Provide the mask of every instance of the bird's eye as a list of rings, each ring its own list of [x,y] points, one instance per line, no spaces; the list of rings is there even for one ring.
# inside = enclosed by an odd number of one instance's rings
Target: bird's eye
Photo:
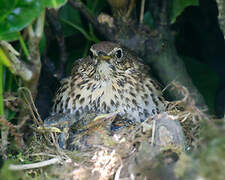
[[[98,56],[105,56],[106,54],[102,51],[98,51],[97,55],[98,53]]]
[[[123,49],[118,49],[115,54],[118,59],[122,58],[123,55],[122,50]]]

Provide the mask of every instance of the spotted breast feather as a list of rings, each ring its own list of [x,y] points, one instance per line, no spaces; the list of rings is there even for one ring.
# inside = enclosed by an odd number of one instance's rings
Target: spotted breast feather
[[[119,45],[111,42],[102,42],[93,45],[90,50],[93,55],[76,61],[72,69],[71,74],[68,78],[62,81],[62,84],[57,93],[54,102],[52,114],[61,113],[69,113],[79,115],[86,112],[91,112],[107,113],[119,111],[121,115],[125,115],[129,119],[135,122],[140,122],[164,110],[165,106],[165,101],[161,95],[161,91],[159,87],[149,74],[147,66],[142,63],[139,58],[132,53],[130,51]]]

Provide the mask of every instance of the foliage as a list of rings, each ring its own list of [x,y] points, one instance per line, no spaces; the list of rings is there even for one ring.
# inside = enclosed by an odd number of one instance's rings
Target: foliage
[[[29,58],[29,52],[27,48],[26,44],[22,37],[20,32],[26,27],[30,25],[40,14],[46,7],[58,8],[64,4],[67,0],[52,0],[48,1],[42,0],[1,0],[0,3],[1,4],[0,9],[0,40],[12,41],[19,40],[20,46],[23,50],[25,56]],[[1,93],[0,102],[1,100],[0,107],[0,111],[3,116],[3,94],[4,90],[8,90],[13,91],[11,84],[13,79],[13,75],[5,70],[5,67],[2,67],[2,64],[9,68],[11,67],[11,63],[8,57],[0,45],[0,62],[1,70],[0,74],[1,84],[0,89]],[[8,118],[11,119],[14,113],[12,112],[10,113],[6,113]],[[9,80],[9,83],[5,83]]]
[[[11,1],[6,0],[2,0],[1,4],[0,15],[0,24],[1,22],[0,31],[0,40],[13,40],[18,39],[18,32],[31,23],[40,13],[43,9],[44,7],[44,3],[40,0],[36,1],[36,0],[27,1],[29,0],[19,0],[21,1],[15,0],[9,0]]]
[[[194,6],[199,5],[199,0],[174,0],[172,1],[171,16],[171,23],[174,23],[175,22],[177,17],[181,14],[186,7],[196,5]]]
[[[51,8],[59,8],[64,5],[67,1],[68,0],[47,0],[49,1],[45,1],[45,3],[46,7]]]
[[[4,100],[3,93],[3,81],[2,83],[3,77],[3,67],[1,63],[0,65],[0,116],[4,116],[4,109],[3,98]]]
[[[11,1],[5,0],[1,0],[0,3],[1,4],[0,9],[0,25],[1,23],[0,30],[0,40],[15,40],[19,39],[19,32],[25,28],[27,26],[32,23],[32,21],[40,15],[41,11],[46,7],[57,8],[66,3],[66,0],[52,0],[48,1],[42,0],[9,0]]]
[[[213,113],[214,106],[214,102],[216,91],[216,87],[218,83],[218,75],[206,64],[201,63],[197,61],[193,58],[183,57],[184,62],[186,66],[188,73],[192,75],[192,78],[196,86],[204,97],[204,98],[206,102],[209,107],[210,112]],[[201,67],[203,68],[198,68]],[[211,86],[208,85],[210,84]]]
[[[68,52],[67,65],[68,69],[70,69],[73,60],[87,55],[90,45],[104,39],[94,29],[91,23],[84,20],[79,11],[71,7],[67,1],[68,0],[0,0],[0,41],[3,40],[10,41],[15,49],[20,52],[23,59],[28,60],[30,53],[29,49],[27,46],[26,30],[40,15],[47,8],[53,8],[57,10],[58,14],[58,19],[61,26],[63,35],[68,40],[67,54]],[[8,121],[12,121],[15,117],[16,113],[6,108],[4,110],[4,93],[8,91],[13,92],[17,91],[21,84],[21,80],[10,72],[11,62],[9,58],[1,47],[0,44],[0,116],[4,116]],[[207,104],[213,109],[214,96],[211,94],[215,93],[215,87],[219,78],[207,66],[203,66],[199,63],[196,63],[194,59],[188,60],[184,59],[189,71],[203,95],[206,97]],[[189,6],[195,6],[199,5],[198,0],[173,0],[172,3],[170,20],[171,24],[176,22],[177,17],[181,15],[185,8]],[[40,54],[42,54],[47,46],[47,41],[53,44],[51,50],[50,48],[48,54],[52,60],[53,58],[56,65],[60,60],[56,51],[58,46],[56,38],[48,40],[46,34],[44,34],[40,43],[39,48]],[[107,0],[83,0],[86,6],[92,14],[97,16],[102,10],[108,11]],[[153,19],[149,10],[146,10],[144,16],[144,23],[154,29],[154,24]],[[13,179],[14,175],[6,171],[6,167],[2,168],[0,179],[5,177]],[[50,28],[48,23],[45,23],[45,29],[49,30]],[[206,73],[211,75],[209,80],[205,75]],[[209,81],[212,86],[208,88],[207,86]],[[200,71],[199,67],[205,67]],[[202,72],[200,76],[198,76],[199,72]]]
[[[8,58],[5,54],[1,47],[0,48],[0,60],[1,58],[0,62],[7,67],[10,68],[11,64],[9,59]]]

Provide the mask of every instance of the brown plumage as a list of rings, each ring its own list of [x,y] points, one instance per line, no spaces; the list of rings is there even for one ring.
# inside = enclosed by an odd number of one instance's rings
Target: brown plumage
[[[117,44],[110,42],[102,42],[93,45],[90,50],[92,53],[93,57],[89,56],[76,61],[72,68],[71,75],[66,79],[62,81],[62,84],[57,93],[54,103],[52,114],[61,113],[69,113],[78,115],[87,112],[92,112],[107,113],[119,110],[120,114],[125,116],[130,120],[135,122],[136,121],[140,122],[153,115],[154,115],[165,109],[165,102],[161,95],[160,87],[156,83],[150,76],[148,71],[148,67],[141,62],[141,59],[131,52]]]

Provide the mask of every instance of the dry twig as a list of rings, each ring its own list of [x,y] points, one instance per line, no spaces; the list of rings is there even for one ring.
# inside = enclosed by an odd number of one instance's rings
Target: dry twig
[[[39,168],[47,166],[54,164],[57,164],[63,161],[61,159],[60,157],[55,157],[57,158],[52,158],[52,159],[36,163],[30,164],[17,165],[11,164],[9,165],[9,169],[15,171],[30,169]]]
[[[140,24],[144,23],[143,22],[144,13],[145,5],[145,0],[142,0],[141,5],[140,19]]]

